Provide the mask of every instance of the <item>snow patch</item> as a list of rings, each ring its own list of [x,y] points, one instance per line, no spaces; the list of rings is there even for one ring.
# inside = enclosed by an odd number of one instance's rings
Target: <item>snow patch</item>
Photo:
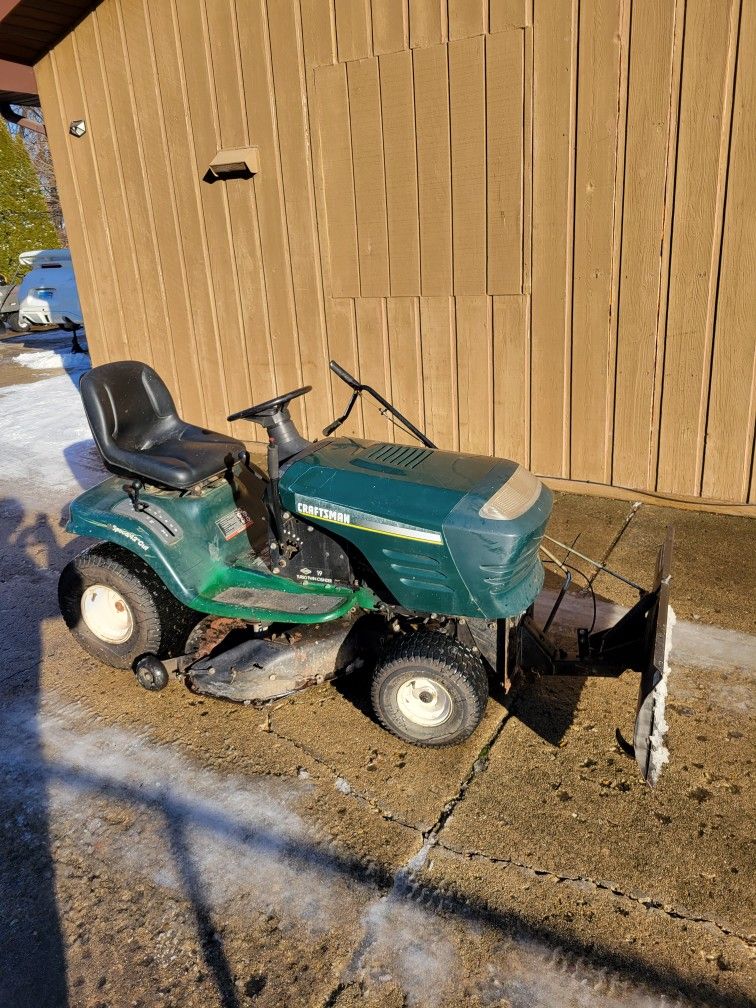
[[[25,503],[39,505],[42,500],[45,506],[70,498],[72,494],[95,484],[105,477],[84,413],[78,390],[66,374],[31,383],[11,386],[0,390],[1,442],[3,451],[0,476],[12,483],[14,496]]]
[[[362,918],[365,935],[361,946],[363,953],[347,970],[346,979],[357,981],[377,975],[396,981],[405,995],[406,1003],[414,1008],[436,1008],[444,1003],[458,984],[462,970],[453,939],[456,928],[407,898],[408,893],[392,892],[370,903]]]
[[[677,620],[673,609],[669,605],[667,617],[665,641],[665,657],[661,680],[655,688],[653,716],[653,729],[649,741],[650,750],[648,779],[650,784],[654,785],[657,781],[663,766],[669,762],[669,752],[664,742],[664,737],[669,729],[665,717],[666,700],[668,693],[668,679],[671,672],[669,658],[671,651],[673,630]]]
[[[96,722],[83,710],[59,705],[51,698],[48,710],[35,717],[33,704],[21,700],[0,712],[0,735],[9,742],[0,749],[0,776],[10,781],[19,803],[33,816],[35,801],[44,800],[39,788],[40,775],[44,776],[52,821],[86,850],[96,848],[105,861],[118,871],[172,891],[189,891],[192,877],[200,879],[203,894],[213,912],[255,918],[272,912],[291,924],[299,922],[315,935],[328,932],[349,902],[354,883],[328,859],[328,839],[302,819],[295,808],[313,787],[305,781],[219,773],[139,734]]]
[[[82,373],[90,368],[90,359],[86,353],[79,353],[75,354],[69,351],[61,351],[53,349],[21,353],[12,358],[12,362],[34,370],[63,369],[70,374],[73,372]]]

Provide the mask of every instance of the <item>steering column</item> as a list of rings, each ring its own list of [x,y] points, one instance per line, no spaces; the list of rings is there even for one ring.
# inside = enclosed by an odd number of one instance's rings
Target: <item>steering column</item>
[[[239,411],[227,417],[228,421],[244,419],[259,423],[266,431],[268,435],[267,463],[269,480],[267,488],[269,506],[279,547],[283,547],[284,527],[279,490],[280,465],[312,444],[299,434],[288,410],[288,403],[312,390],[308,385]]]

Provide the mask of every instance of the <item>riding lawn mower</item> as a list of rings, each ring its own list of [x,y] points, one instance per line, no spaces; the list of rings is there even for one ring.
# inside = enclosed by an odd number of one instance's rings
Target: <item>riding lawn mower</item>
[[[648,590],[546,535],[553,494],[533,474],[513,461],[441,450],[379,393],[331,361],[331,368],[353,391],[346,411],[313,443],[299,434],[288,405],[311,390],[307,385],[233,414],[228,420],[248,420],[263,426],[268,438],[267,473],[254,464],[244,443],[181,420],[169,391],[157,373],[144,363],[125,361],[97,366],[81,378],[82,399],[95,442],[111,476],[72,502],[67,530],[98,540],[63,569],[58,590],[62,615],[82,648],[112,668],[132,668],[139,683],[150,691],[165,688],[173,672],[195,693],[245,703],[266,702],[349,673],[370,677],[372,708],[383,726],[402,740],[424,746],[454,745],[469,737],[483,717],[491,680],[505,691],[521,675],[617,677],[629,669],[641,675],[633,742],[617,741],[637,761],[642,777],[654,785],[667,755],[663,744],[672,535],[661,548],[654,585]],[[571,554],[637,588],[640,599],[615,625],[602,629],[580,628],[573,649],[566,649],[550,629],[571,581]],[[418,444],[410,445],[332,436],[364,393]],[[561,569],[564,580],[545,623],[538,625],[533,605],[544,583],[544,561]]]

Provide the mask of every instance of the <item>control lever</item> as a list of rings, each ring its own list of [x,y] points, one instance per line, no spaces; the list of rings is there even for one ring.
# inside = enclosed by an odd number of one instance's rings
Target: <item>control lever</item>
[[[159,514],[149,511],[149,504],[140,500],[139,494],[144,485],[140,480],[122,485],[132,503],[133,507],[136,512],[148,515],[153,521],[158,523],[170,537],[176,537],[176,531],[163,521]]]
[[[341,416],[334,420],[323,429],[323,435],[328,437],[340,426],[347,420],[360,394],[361,389],[357,388],[353,393],[345,411]]]
[[[353,390],[352,396],[345,412],[342,416],[330,423],[323,431],[324,436],[329,436],[348,418],[358,397],[362,392],[366,392],[384,408],[380,412],[388,411],[405,431],[415,437],[428,448],[433,449],[437,447],[429,438],[401,413],[393,405],[371,386],[361,383],[335,361],[331,360],[329,364],[331,370]]]
[[[138,512],[142,512],[147,510],[147,505],[140,501],[139,497],[140,491],[145,485],[139,481],[123,484],[123,489],[131,500],[134,510]]]
[[[337,376],[354,390],[357,392],[361,391],[365,387],[355,378],[340,365],[332,359],[329,364],[330,368]]]

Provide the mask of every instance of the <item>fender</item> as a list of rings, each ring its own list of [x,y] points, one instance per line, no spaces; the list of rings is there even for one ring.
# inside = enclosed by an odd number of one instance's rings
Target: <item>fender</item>
[[[112,477],[81,495],[71,504],[66,531],[118,545],[146,562],[175,598],[187,606],[207,614],[264,622],[318,623],[338,619],[355,606],[372,610],[376,600],[367,588],[352,590],[340,586],[320,585],[306,589],[290,579],[272,574],[257,554],[262,543],[267,541],[267,521],[260,497],[251,492],[256,488],[242,480],[221,480],[198,496],[159,491],[143,491],[139,494],[146,511],[135,512],[119,478]],[[259,606],[251,604],[252,592],[262,593]],[[235,592],[242,601],[230,601]],[[263,607],[266,595],[270,608]]]

